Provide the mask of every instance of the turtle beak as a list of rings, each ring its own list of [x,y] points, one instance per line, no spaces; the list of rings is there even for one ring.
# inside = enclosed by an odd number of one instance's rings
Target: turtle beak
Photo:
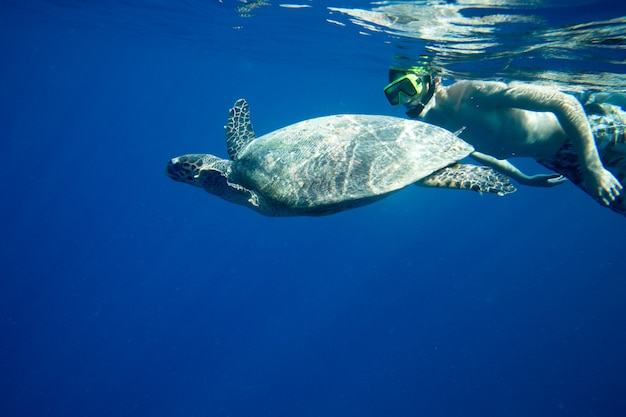
[[[166,174],[172,179],[178,181],[183,181],[183,165],[181,162],[179,156],[170,160],[167,165],[166,170]]]

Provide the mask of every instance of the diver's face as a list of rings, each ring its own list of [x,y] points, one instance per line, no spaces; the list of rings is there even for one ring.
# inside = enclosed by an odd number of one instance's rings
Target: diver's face
[[[422,102],[423,97],[427,94],[428,89],[428,85],[423,85],[422,89],[421,94],[415,96],[401,103],[406,107],[404,108],[410,109],[415,107],[423,103]],[[441,77],[433,77],[433,81],[435,91],[435,95],[441,87]]]
[[[416,96],[405,102],[403,104],[407,110],[406,115],[413,119],[423,118],[428,111],[436,105],[436,96],[442,87],[440,87],[440,77],[433,77],[432,81],[428,86],[424,85],[421,94]]]

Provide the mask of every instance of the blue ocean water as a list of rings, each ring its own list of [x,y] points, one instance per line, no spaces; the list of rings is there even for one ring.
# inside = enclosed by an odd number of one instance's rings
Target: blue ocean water
[[[502,198],[465,192],[411,187],[373,205],[321,218],[267,218],[165,177],[166,161],[180,154],[210,152],[226,157],[224,127],[228,108],[241,96],[250,102],[255,132],[262,134],[305,118],[340,113],[403,115],[381,95],[390,63],[421,53],[424,41],[368,29],[329,7],[374,9],[377,5],[354,0],[337,3],[304,1],[302,9],[261,2],[219,1],[110,1],[106,5],[75,1],[4,0],[0,5],[0,111],[3,203],[0,224],[0,415],[7,416],[562,416],[626,416],[626,255],[626,219],[600,206],[570,183],[551,189],[520,187],[516,193]],[[544,14],[540,25],[566,25],[625,16],[619,7],[581,1],[565,13],[553,3],[544,9],[522,8],[522,13]],[[606,60],[596,59],[597,71],[624,75],[623,37],[616,37]],[[579,68],[582,61],[553,52],[541,64],[521,65],[543,74],[549,69]],[[492,64],[474,59],[454,71],[482,77]],[[541,170],[534,162],[521,161],[526,169]]]

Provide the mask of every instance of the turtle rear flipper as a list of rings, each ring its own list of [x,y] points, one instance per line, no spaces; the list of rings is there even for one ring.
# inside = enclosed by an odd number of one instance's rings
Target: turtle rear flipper
[[[439,170],[417,182],[416,185],[428,187],[460,189],[476,191],[482,193],[484,192],[496,194],[502,196],[516,191],[515,186],[511,183],[510,178],[500,173],[489,167],[469,164],[460,164],[456,163]]]
[[[245,99],[238,99],[229,111],[229,115],[226,127],[225,125],[227,149],[230,159],[232,160],[236,159],[238,152],[250,142],[256,138],[250,119],[250,111],[248,103]]]

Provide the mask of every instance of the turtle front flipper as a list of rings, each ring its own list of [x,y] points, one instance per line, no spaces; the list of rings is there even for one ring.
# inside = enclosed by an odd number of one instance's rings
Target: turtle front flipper
[[[229,111],[229,115],[226,127],[225,125],[227,149],[230,159],[234,160],[240,150],[250,142],[256,138],[250,119],[250,114],[249,105],[245,99],[239,99]]]
[[[511,183],[510,178],[500,173],[489,167],[469,164],[459,164],[457,163],[441,169],[415,183],[416,185],[429,187],[459,189],[490,193],[496,194],[502,196],[516,191],[515,186]]]

